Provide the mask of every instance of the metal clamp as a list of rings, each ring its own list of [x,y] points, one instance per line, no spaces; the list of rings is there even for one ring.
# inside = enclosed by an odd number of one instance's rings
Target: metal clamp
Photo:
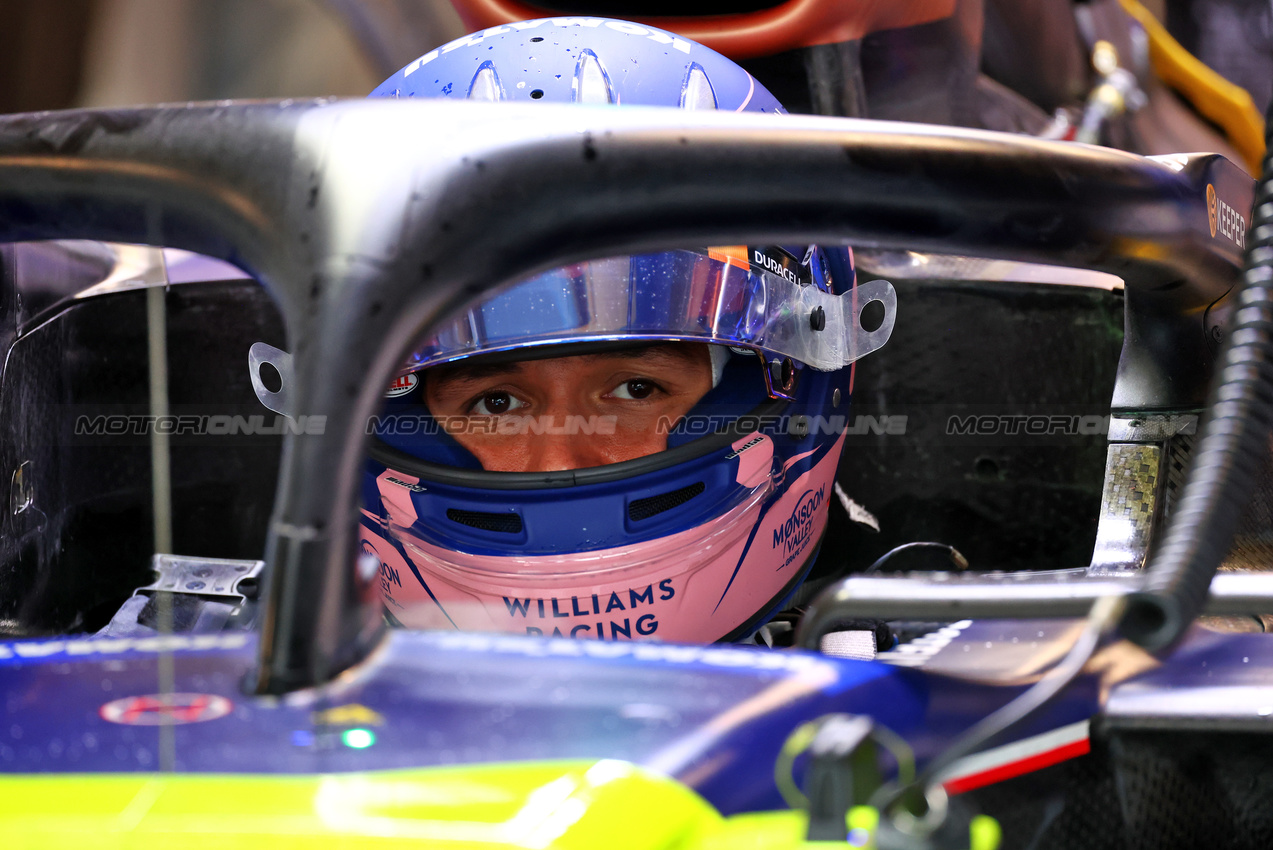
[[[150,594],[158,592],[181,593],[238,600],[241,604],[257,595],[257,582],[264,565],[263,561],[220,559],[192,557],[167,554],[154,554],[151,566],[157,577],[153,583],[137,589],[133,595]]]

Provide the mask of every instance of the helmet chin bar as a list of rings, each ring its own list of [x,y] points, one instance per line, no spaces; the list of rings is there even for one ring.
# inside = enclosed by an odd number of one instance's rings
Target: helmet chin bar
[[[1250,180],[1219,156],[1183,157],[1171,165],[1130,154],[986,132],[826,118],[532,105],[397,101],[170,107],[0,118],[0,239],[78,238],[167,245],[233,261],[261,278],[283,311],[293,359],[296,413],[327,417],[323,434],[288,434],[267,549],[268,586],[255,691],[280,693],[326,681],[370,651],[380,628],[377,608],[354,570],[356,485],[368,438],[363,427],[420,333],[485,289],[584,258],[682,245],[846,243],[1086,267],[1119,275],[1160,316],[1180,316],[1181,340],[1206,336],[1184,330],[1233,285],[1242,256],[1237,248],[1194,232],[1207,222],[1208,183],[1236,210],[1251,200]],[[1162,335],[1145,335],[1124,352],[1127,369],[1153,381],[1149,351]]]

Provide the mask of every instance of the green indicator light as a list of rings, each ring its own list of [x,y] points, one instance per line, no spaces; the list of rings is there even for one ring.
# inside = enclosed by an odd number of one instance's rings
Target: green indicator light
[[[371,730],[361,728],[347,729],[341,736],[342,742],[345,746],[356,749],[363,749],[372,746],[375,742],[375,735]]]

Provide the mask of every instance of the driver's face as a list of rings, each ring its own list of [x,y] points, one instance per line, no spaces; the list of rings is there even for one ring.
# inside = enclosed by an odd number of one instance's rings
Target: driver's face
[[[424,380],[425,399],[431,413],[446,422],[453,437],[489,471],[530,472],[577,469],[629,460],[665,450],[667,442],[666,424],[675,424],[711,387],[711,364],[706,344],[668,343],[626,351],[494,364],[459,364],[428,369]],[[656,427],[662,418],[666,427]]]

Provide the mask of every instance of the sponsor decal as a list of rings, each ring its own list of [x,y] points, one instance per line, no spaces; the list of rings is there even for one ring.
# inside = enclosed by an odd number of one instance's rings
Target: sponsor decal
[[[391,476],[386,476],[385,480],[389,482],[405,488],[413,492],[422,493],[427,492],[427,488],[417,483],[409,482],[399,478]]]
[[[99,713],[104,720],[115,724],[142,726],[179,725],[210,721],[227,715],[234,707],[231,701],[218,695],[194,693],[170,693],[128,697],[107,703],[100,708]]]
[[[764,442],[764,436],[757,436],[752,439],[741,446],[736,450],[730,452],[725,458],[727,460],[735,458],[739,456],[746,451]]]
[[[671,579],[664,579],[654,585],[595,593],[586,596],[552,597],[546,599],[529,597],[503,597],[508,616],[514,620],[534,621],[534,625],[525,625],[527,635],[582,638],[614,641],[653,636],[659,628],[658,616],[646,609],[675,598],[676,592]]]
[[[403,589],[399,570],[391,566],[382,559],[372,544],[365,539],[360,542],[360,550],[369,563],[374,560],[378,574],[380,578],[381,592],[384,599],[402,609],[402,605],[395,600],[393,595],[395,586],[398,590]]]
[[[311,713],[311,722],[317,726],[372,726],[383,725],[384,717],[379,713],[363,704],[351,703],[317,711]]]
[[[1245,248],[1245,239],[1247,224],[1245,217],[1219,197],[1212,184],[1208,184],[1206,192],[1210,233],[1213,238],[1219,235],[1224,237],[1240,248]]]
[[[797,673],[808,671],[833,672],[836,668],[822,656],[809,653],[786,653],[753,647],[707,646],[664,644],[653,642],[607,642],[571,640],[528,640],[520,636],[504,636],[457,632],[429,634],[429,642],[444,650],[494,653],[527,657],[568,657],[610,660],[629,659],[640,662],[766,671],[783,671]]]
[[[141,638],[100,638],[73,640],[23,641],[0,643],[0,659],[66,660],[70,658],[98,655],[114,657],[163,652],[209,650],[229,650],[243,648],[252,641],[252,636],[245,634],[225,634],[221,635],[172,635]]]
[[[785,559],[779,569],[791,564],[804,550],[810,541],[819,510],[824,501],[826,484],[815,489],[806,490],[800,497],[788,518],[772,531],[772,549],[781,549]]]
[[[417,387],[419,383],[419,377],[414,373],[410,373],[396,378],[391,384],[385,395],[389,398],[398,397],[409,393]]]
[[[892,649],[877,654],[876,659],[898,666],[913,667],[921,667],[959,636],[961,632],[973,624],[973,620],[961,620],[943,627],[935,631]]]
[[[780,248],[774,246],[750,247],[750,260],[751,264],[772,274],[785,279],[792,283],[807,283],[808,271],[796,258]]]

